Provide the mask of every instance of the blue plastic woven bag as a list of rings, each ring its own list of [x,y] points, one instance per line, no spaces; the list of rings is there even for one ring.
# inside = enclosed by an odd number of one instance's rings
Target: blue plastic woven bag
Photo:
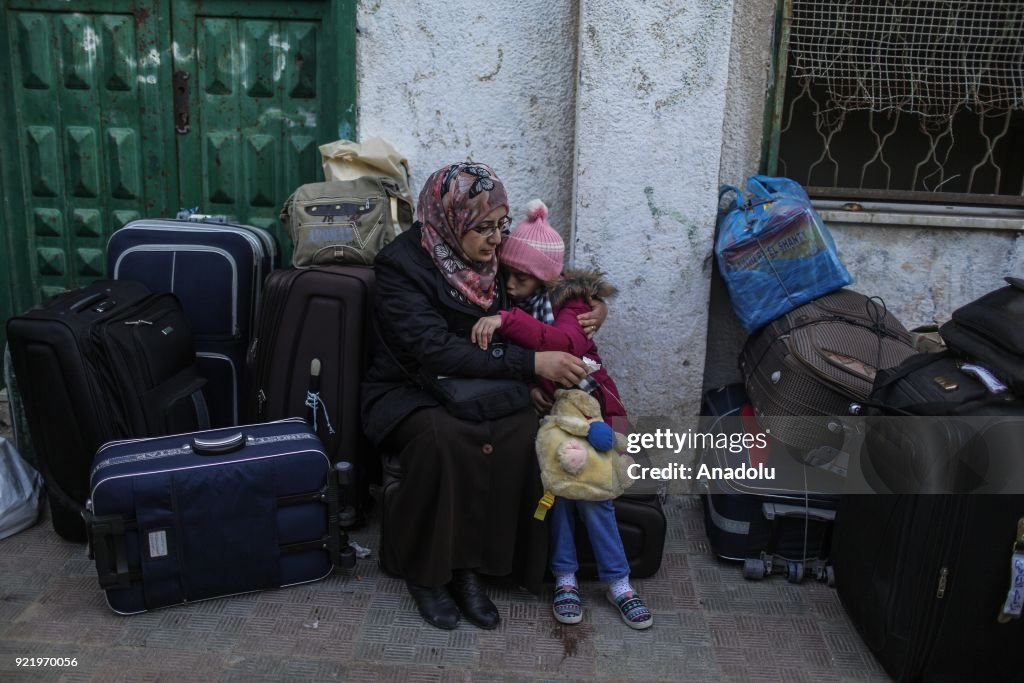
[[[736,186],[721,186],[719,198],[734,192],[735,197],[720,220],[715,250],[718,266],[727,286],[734,311],[748,332],[752,332],[797,307],[832,291],[852,284],[853,279],[840,261],[831,234],[812,206],[801,184],[786,178],[751,175],[747,180],[747,196]]]

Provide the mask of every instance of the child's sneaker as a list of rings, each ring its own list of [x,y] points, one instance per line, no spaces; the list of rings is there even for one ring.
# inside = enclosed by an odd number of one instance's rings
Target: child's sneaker
[[[582,619],[582,607],[580,595],[577,586],[566,585],[555,587],[553,606],[553,612],[555,619],[561,623],[568,624],[574,624],[579,623]]]
[[[641,630],[651,627],[653,623],[653,615],[642,600],[636,593],[628,591],[615,598],[610,591],[606,594],[609,601],[617,607],[624,622],[633,629]]]

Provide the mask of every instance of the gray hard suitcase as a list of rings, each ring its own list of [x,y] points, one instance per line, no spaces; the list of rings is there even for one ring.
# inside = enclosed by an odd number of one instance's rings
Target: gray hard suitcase
[[[844,439],[842,422],[831,418],[856,414],[858,402],[868,399],[877,370],[894,367],[916,352],[911,337],[899,320],[885,309],[883,302],[848,289],[842,289],[798,307],[750,336],[740,355],[740,365],[748,394],[761,423],[775,438],[792,447],[808,451],[822,447],[841,448]]]

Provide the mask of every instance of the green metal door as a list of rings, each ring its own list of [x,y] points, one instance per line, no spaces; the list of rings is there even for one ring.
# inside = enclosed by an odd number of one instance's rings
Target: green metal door
[[[183,206],[198,206],[203,213],[230,214],[244,222],[276,231],[289,259],[289,242],[280,231],[278,217],[282,203],[299,184],[323,179],[318,146],[337,138],[351,138],[354,132],[354,40],[338,38],[346,31],[354,31],[354,3],[204,0],[173,0],[174,76],[179,99],[187,96],[187,112],[181,100],[176,106],[180,184]]]
[[[0,318],[4,319],[63,289],[76,287],[105,275],[105,243],[113,231],[134,218],[173,216],[180,207],[197,207],[205,213],[223,213],[279,232],[276,218],[283,201],[298,184],[322,179],[317,146],[338,138],[355,136],[355,0],[285,2],[268,0],[5,0],[0,32],[0,138],[4,152],[0,155],[0,268]]]
[[[104,276],[104,246],[111,232],[123,223],[143,215],[167,214],[177,204],[177,178],[173,172],[173,136],[164,132],[160,84],[170,72],[159,51],[166,40],[161,37],[156,2],[78,1],[71,13],[67,2],[40,0],[7,1],[2,41],[5,78],[3,104],[4,152],[2,159],[8,204],[4,231],[14,310],[3,317],[24,309],[44,297]]]

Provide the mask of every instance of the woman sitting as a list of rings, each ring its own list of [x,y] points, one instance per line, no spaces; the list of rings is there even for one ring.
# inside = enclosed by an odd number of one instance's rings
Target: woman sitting
[[[462,615],[481,628],[496,628],[500,619],[494,604],[487,598],[478,574],[500,576],[512,573],[515,550],[529,526],[540,487],[533,445],[538,417],[528,408],[499,419],[477,422],[454,418],[424,386],[421,377],[451,376],[528,380],[537,376],[571,387],[587,375],[583,361],[565,352],[534,352],[512,344],[483,350],[468,339],[478,318],[494,314],[503,307],[505,288],[498,275],[497,249],[509,224],[507,195],[500,179],[484,164],[458,163],[440,169],[428,178],[418,199],[418,223],[386,246],[376,257],[378,341],[374,356],[363,382],[363,424],[378,450],[398,454],[404,477],[387,509],[388,544],[381,549],[382,566],[403,576],[424,620],[440,628],[453,629]]]

